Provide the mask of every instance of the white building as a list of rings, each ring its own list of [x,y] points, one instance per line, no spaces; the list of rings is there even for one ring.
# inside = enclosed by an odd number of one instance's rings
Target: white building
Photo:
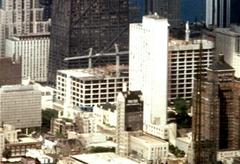
[[[54,163],[54,161],[53,157],[51,157],[45,154],[44,153],[42,150],[34,149],[27,149],[26,155],[27,157],[31,157],[35,159],[38,159],[40,162],[42,164]]]
[[[167,162],[168,154],[168,142],[163,140],[158,139],[150,136],[144,135],[140,135],[142,136],[131,136],[130,139],[130,154],[134,154],[137,155],[137,158],[142,159],[146,162],[146,163],[151,162],[154,164],[162,163],[166,163]]]
[[[36,0],[3,0],[2,2],[1,0],[0,18],[1,22],[0,23],[0,54],[3,55],[5,54],[5,39],[9,38],[15,35],[21,35],[21,34],[49,32],[50,21],[43,21],[43,8],[39,8],[39,2]]]
[[[93,106],[99,104],[104,104],[108,102],[115,102],[117,93],[123,90],[126,90],[128,82],[128,68],[124,66],[119,68],[120,74],[118,77],[116,74],[116,68],[112,66],[100,68],[83,69],[63,70],[59,70],[57,74],[56,85],[56,101],[54,104],[54,109],[62,111],[64,116],[68,117],[68,115],[73,115],[73,109],[77,110],[87,108],[92,109]]]
[[[20,58],[21,56],[22,66],[22,79],[26,79],[28,78],[31,80],[41,82],[46,82],[47,80],[48,59],[49,57],[50,35],[49,33],[40,33],[36,34],[32,34],[17,36],[10,38],[6,40],[6,56],[11,57],[15,57]]]
[[[168,65],[168,23],[167,19],[163,19],[156,14],[155,15],[143,16],[143,23],[133,24],[130,25],[130,45],[129,68],[129,88],[131,91],[140,90],[142,91],[144,104],[144,130],[154,135],[157,135],[163,138],[167,138],[166,118],[167,108]]]
[[[41,92],[35,89],[34,86],[33,86],[12,85],[14,86],[3,86],[0,90],[0,122],[4,122],[5,123],[10,124],[17,128],[21,128],[40,127],[41,125]]]
[[[103,127],[105,126],[115,128],[117,125],[117,116],[116,105],[108,103],[100,105],[98,105],[94,106],[93,109],[93,113],[96,120],[96,122],[99,126],[103,126]]]
[[[59,164],[67,164],[65,163],[80,164],[84,163],[89,164],[138,164],[138,162],[136,162],[127,158],[121,157],[113,153],[96,153],[94,154],[86,154],[74,155],[69,158],[71,159],[67,159],[59,161]]]
[[[169,43],[169,55],[168,59],[169,63],[168,72],[169,70],[168,77],[168,100],[172,102],[173,101],[177,98],[182,98],[187,100],[191,100],[192,98],[193,88],[193,84],[195,76],[197,73],[197,66],[199,61],[200,49],[200,43],[202,43],[202,62],[203,74],[206,74],[206,69],[212,64],[213,58],[214,49],[215,47],[214,42],[206,40],[195,40],[188,42],[187,42],[183,40],[171,40]]]
[[[224,55],[224,59],[226,62],[227,63],[233,67],[235,71],[235,77],[240,78],[240,26],[231,26],[231,28],[219,28],[215,30],[216,32],[216,51],[218,54],[222,54]]]

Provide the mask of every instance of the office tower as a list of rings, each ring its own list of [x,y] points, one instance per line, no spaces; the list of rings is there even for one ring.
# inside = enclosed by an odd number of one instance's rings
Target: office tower
[[[8,85],[21,84],[21,60],[20,58],[16,59],[7,57],[0,57],[0,88],[3,85]]]
[[[231,19],[231,0],[206,0],[206,23],[207,27],[227,27],[230,25]]]
[[[128,149],[127,142],[125,141],[126,139],[124,133],[138,131],[143,129],[143,103],[141,91],[130,91],[126,92],[120,92],[118,95],[116,103],[117,115],[117,121],[116,134],[117,146],[116,150],[117,154],[124,155],[122,156],[128,155]]]
[[[168,79],[169,83],[168,84],[168,98],[169,102],[173,102],[174,100],[178,98],[182,98],[190,101],[192,98],[194,79],[194,78],[197,73],[197,64],[199,59],[200,47],[200,43],[202,43],[202,49],[203,53],[202,62],[203,70],[203,74],[206,75],[207,69],[212,63],[213,59],[214,48],[215,48],[214,42],[206,40],[194,40],[187,42],[183,40],[176,40],[172,39],[169,43],[169,60],[168,58],[169,63],[168,72],[169,70]]]
[[[115,48],[117,44],[117,48],[120,51],[128,50],[128,41],[129,11],[128,0],[101,0],[97,1],[73,0],[60,0],[56,1],[53,1],[52,22],[50,51],[49,68],[49,82],[55,83],[57,69],[61,69],[77,67],[83,67],[79,62],[66,60],[66,58],[71,57],[87,56],[91,54],[99,53],[100,57],[102,53],[111,52],[115,52]],[[107,58],[105,61],[97,61],[100,62],[108,62]]]
[[[216,52],[224,54],[225,60],[225,61],[235,69],[235,77],[240,78],[240,26],[232,26],[229,28],[219,28],[215,30],[216,32]]]
[[[18,35],[32,33],[44,32],[49,31],[50,22],[43,21],[42,18],[43,12],[43,8],[37,8],[38,4],[39,5],[37,0],[3,0],[2,3],[2,7],[0,10],[0,39],[1,37],[0,44],[0,55],[5,55],[5,39],[9,38],[15,35]]]
[[[136,23],[141,22],[142,17],[145,13],[145,0],[129,0],[129,22],[132,23]]]
[[[156,13],[155,12],[159,15],[163,17],[168,18],[168,20],[171,25],[171,26],[175,26],[179,24],[180,22],[180,0],[145,0],[146,14],[152,13]]]
[[[0,89],[0,122],[2,122],[13,125],[17,128],[21,128],[40,127],[41,125],[41,92],[35,89],[34,86],[11,85],[10,85],[8,86],[2,86]]]
[[[50,38],[50,34],[48,33],[37,33],[39,34],[34,34],[22,35],[13,37],[6,40],[6,56],[13,57],[21,58],[22,70],[22,79],[28,79],[39,82],[47,82],[48,62],[49,54]]]
[[[167,135],[167,130],[165,130],[165,126],[167,122],[166,118],[167,102],[168,68],[168,21],[155,14],[156,15],[152,15],[144,16],[142,24],[130,24],[130,36],[129,77],[129,87],[131,91],[139,90],[142,91],[144,103],[144,130],[145,130],[152,134],[160,136],[163,138],[169,137]]]
[[[231,0],[231,23],[234,24],[238,24],[239,26],[240,22],[240,14],[239,16],[240,1],[238,0]]]
[[[216,163],[217,152],[222,150],[226,151],[239,150],[240,146],[240,141],[239,139],[240,133],[239,129],[240,125],[239,114],[240,116],[240,82],[234,79],[234,69],[223,60],[223,55],[219,55],[217,59],[209,68],[207,72],[207,76],[206,80],[202,79],[202,83],[197,82],[194,89],[193,106],[193,144],[198,151],[195,151],[195,156],[200,157],[201,163]],[[196,137],[200,136],[199,140],[196,141]],[[201,117],[201,122],[197,121]],[[197,98],[199,95],[200,99]],[[197,111],[198,107],[200,110]],[[199,153],[201,155],[196,155]]]
[[[43,6],[44,10],[43,17],[44,20],[49,20],[47,19],[51,18],[52,6],[52,4],[53,0],[39,0],[39,2],[42,8]]]

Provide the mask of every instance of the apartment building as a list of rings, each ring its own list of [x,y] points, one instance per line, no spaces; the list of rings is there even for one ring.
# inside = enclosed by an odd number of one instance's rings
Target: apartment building
[[[6,56],[10,57],[14,57],[14,56],[18,58],[21,57],[22,65],[22,79],[29,79],[35,81],[42,82],[46,82],[47,80],[48,64],[49,54],[50,38],[50,34],[48,33],[39,33],[37,34],[32,34],[17,36],[10,38],[6,40]]]
[[[202,62],[203,74],[207,75],[206,74],[206,70],[212,63],[213,59],[214,47],[215,47],[213,42],[212,41],[204,40],[195,40],[188,42],[187,42],[183,40],[172,40],[169,42],[168,71],[168,101],[171,102],[175,100],[177,98],[182,98],[187,100],[191,100],[192,98],[193,88],[193,84],[195,76],[197,72],[197,66],[199,62],[200,50],[200,43],[202,43]]]

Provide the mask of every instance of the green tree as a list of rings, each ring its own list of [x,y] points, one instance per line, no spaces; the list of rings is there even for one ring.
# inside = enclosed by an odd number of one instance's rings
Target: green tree
[[[187,113],[188,108],[187,104],[185,100],[181,98],[177,98],[174,102],[175,111],[179,114],[186,113]]]
[[[51,119],[59,117],[58,116],[58,111],[51,109],[45,109],[47,110],[43,110],[42,113],[42,130],[44,131],[48,131],[50,128],[51,123]]]
[[[3,150],[5,151],[2,152],[2,156],[8,160],[11,156],[11,150],[7,148]]]

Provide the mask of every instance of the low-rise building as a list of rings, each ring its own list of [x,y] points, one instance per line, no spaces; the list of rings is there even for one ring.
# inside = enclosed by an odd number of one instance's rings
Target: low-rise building
[[[100,105],[98,105],[94,106],[93,109],[94,116],[96,120],[96,123],[100,126],[104,126],[102,127],[106,126],[112,128],[116,128],[117,124],[117,116],[116,105],[108,103]]]
[[[121,157],[113,153],[96,153],[94,154],[88,154],[74,155],[59,161],[58,164],[67,164],[65,163],[74,164],[117,164],[138,164],[138,162],[132,160],[124,157]]]
[[[52,164],[54,163],[54,159],[51,157],[45,154],[44,153],[42,150],[32,149],[27,149],[26,156],[29,157],[36,159],[39,159],[37,160],[41,163],[39,164]]]
[[[167,162],[168,154],[168,142],[148,135],[146,135],[142,134],[144,135],[134,136],[130,136],[130,156],[132,156],[132,157],[143,161],[147,163],[151,163],[156,164],[161,163],[165,163]]]

